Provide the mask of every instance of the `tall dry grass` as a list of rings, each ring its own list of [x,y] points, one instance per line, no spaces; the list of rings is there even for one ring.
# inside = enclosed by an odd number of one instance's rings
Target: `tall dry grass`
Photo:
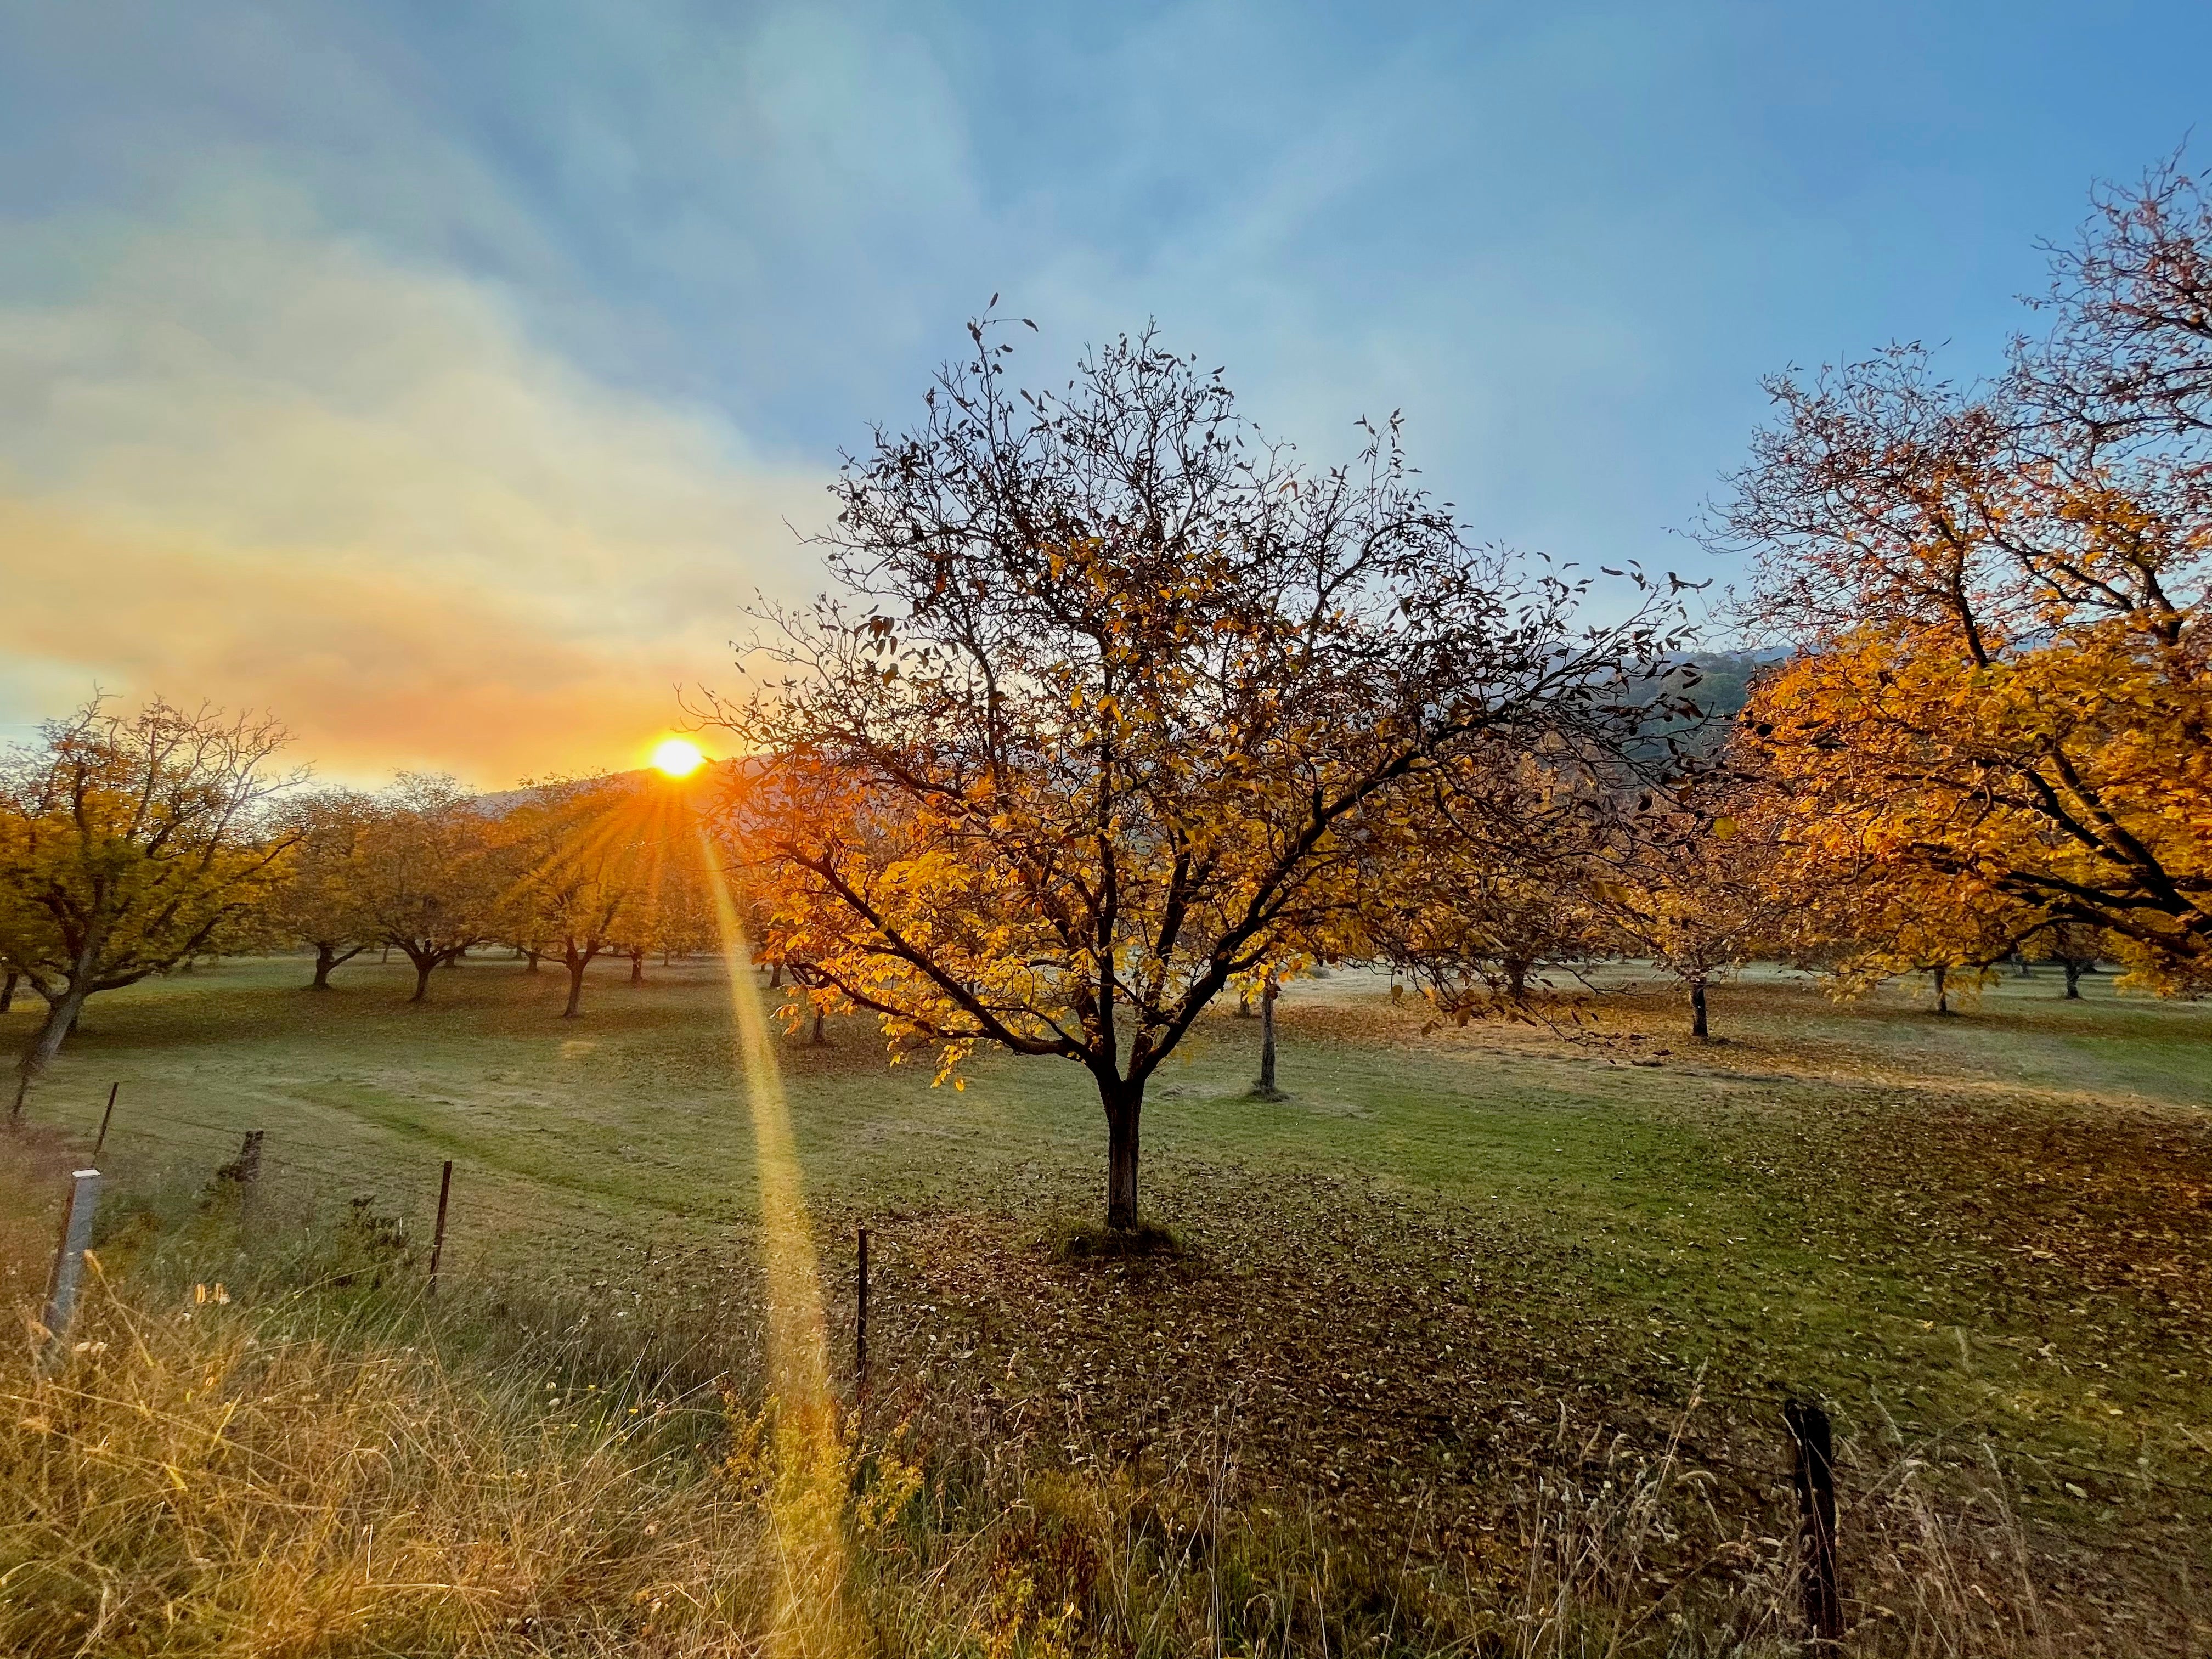
[[[785,1507],[826,1490],[793,1477],[791,1438],[743,1369],[706,1367],[698,1347],[556,1310],[422,1303],[398,1237],[364,1214],[256,1253],[264,1267],[241,1283],[234,1217],[217,1204],[113,1239],[61,1364],[41,1371],[26,1339],[0,1359],[0,1651],[28,1655],[1167,1655],[1779,1656],[1801,1651],[1791,1545],[1772,1516],[1736,1516],[1681,1449],[1561,1433],[1554,1468],[1516,1509],[1520,1530],[1490,1559],[1437,1560],[1390,1540],[1334,1535],[1288,1495],[1249,1491],[1238,1468],[1234,1412],[1180,1426],[1135,1467],[1091,1455],[1075,1425],[1007,1419],[982,1387],[938,1382],[882,1401],[867,1433],[837,1439],[840,1553],[792,1555]],[[1845,1528],[1856,1655],[2053,1655],[2091,1650],[2045,1594],[1996,1471],[1964,1505],[1899,1449],[1854,1448]],[[793,1602],[841,1616],[793,1622]]]

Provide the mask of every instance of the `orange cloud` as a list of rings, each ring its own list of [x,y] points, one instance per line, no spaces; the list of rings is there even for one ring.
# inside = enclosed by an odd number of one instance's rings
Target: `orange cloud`
[[[91,688],[270,708],[295,730],[300,757],[346,777],[378,778],[399,767],[445,769],[489,786],[525,775],[635,763],[641,747],[679,716],[676,684],[725,679],[742,606],[757,586],[788,595],[811,585],[815,571],[785,520],[819,511],[819,480],[767,467],[715,416],[605,387],[529,341],[493,295],[453,276],[397,268],[349,244],[249,228],[183,227],[100,239],[64,226],[48,230],[64,298],[0,312],[0,699],[12,720],[61,713]]]
[[[680,717],[676,685],[718,678],[728,660],[689,640],[668,645],[575,636],[520,597],[434,577],[340,569],[100,526],[48,506],[0,500],[0,566],[8,571],[8,603],[0,611],[0,647],[14,661],[13,698],[58,713],[100,680],[111,690],[270,708],[295,730],[300,756],[338,775],[374,781],[397,769],[447,769],[489,785],[529,775],[635,763],[637,750]]]

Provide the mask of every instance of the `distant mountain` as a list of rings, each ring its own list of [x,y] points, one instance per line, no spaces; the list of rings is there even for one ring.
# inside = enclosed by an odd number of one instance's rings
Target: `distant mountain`
[[[1710,752],[1720,746],[1735,719],[1747,705],[1753,682],[1760,672],[1782,660],[1784,653],[1774,651],[1755,652],[1705,652],[1688,653],[1678,659],[1665,675],[1646,679],[1642,689],[1651,701],[1664,696],[1687,701],[1698,711],[1695,718],[1678,716],[1654,724],[1654,736],[1673,738],[1679,745],[1697,752]],[[1655,757],[1661,746],[1655,741],[1649,748]]]
[[[549,780],[540,784],[526,784],[508,790],[484,792],[475,798],[484,809],[499,816],[539,798],[546,789],[570,785],[629,782],[638,787],[661,787],[682,790],[697,804],[719,780],[740,764],[736,759],[709,760],[689,777],[682,780],[670,779],[650,767],[575,779]]]
[[[1670,678],[1669,689],[1691,698],[1709,720],[1725,721],[1731,719],[1747,705],[1752,682],[1759,672],[1781,660],[1780,653],[1772,652],[1747,653],[1698,653],[1687,657]]]

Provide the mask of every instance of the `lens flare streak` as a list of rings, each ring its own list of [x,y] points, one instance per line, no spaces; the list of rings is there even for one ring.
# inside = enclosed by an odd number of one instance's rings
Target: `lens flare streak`
[[[773,1032],[751,978],[751,952],[729,885],[711,840],[702,829],[700,841],[728,972],[738,1062],[748,1091],[756,1140],[767,1290],[768,1373],[777,1468],[769,1504],[782,1566],[781,1602],[770,1649],[782,1659],[827,1659],[856,1650],[842,1610],[847,1565],[843,1519],[848,1474],[838,1406],[830,1386],[826,1317],[817,1254],[807,1212]]]

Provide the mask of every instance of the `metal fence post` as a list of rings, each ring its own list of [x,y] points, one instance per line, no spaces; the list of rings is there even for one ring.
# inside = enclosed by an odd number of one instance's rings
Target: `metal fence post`
[[[41,1322],[46,1334],[41,1358],[47,1361],[62,1350],[80,1289],[84,1255],[90,1238],[101,1179],[99,1170],[88,1169],[73,1172],[70,1196],[50,1279]]]
[[[119,1080],[111,1084],[111,1091],[101,1118],[94,1151],[95,1160],[100,1156],[107,1133],[119,1090]]]

